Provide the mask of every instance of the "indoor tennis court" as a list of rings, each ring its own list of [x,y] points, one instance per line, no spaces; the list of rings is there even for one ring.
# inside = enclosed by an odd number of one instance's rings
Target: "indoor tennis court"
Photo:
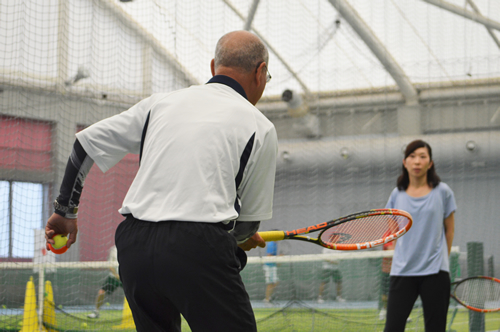
[[[457,209],[454,214],[454,237],[448,264],[451,283],[475,276],[500,277],[500,1],[494,0],[152,0],[3,0],[0,4],[0,331],[135,331],[134,321],[122,288],[118,287],[99,300],[100,318],[88,318],[96,308],[98,292],[118,263],[110,259],[116,230],[123,218],[118,210],[139,168],[139,155],[129,154],[104,174],[94,165],[86,178],[80,204],[78,241],[63,256],[45,250],[44,227],[53,210],[52,202],[57,198],[77,133],[99,121],[125,111],[150,95],[204,84],[211,79],[210,65],[218,39],[227,32],[244,29],[257,35],[268,48],[270,79],[256,108],[277,128],[278,148],[272,219],[261,222],[260,231],[293,230],[366,210],[385,208],[400,175],[407,145],[418,138],[432,145],[432,162],[440,179],[453,191]],[[322,252],[322,247],[310,243],[287,240],[277,242],[277,256],[269,257],[264,247],[251,250],[241,276],[253,308],[259,331],[384,331],[384,300],[388,287],[383,275],[384,265],[394,257],[394,251],[377,247],[364,250]],[[447,331],[500,332],[500,312],[485,313],[473,312],[451,298],[447,316]],[[422,302],[419,296],[414,305],[404,331],[425,331]],[[275,267],[277,281],[269,296],[265,265]],[[325,277],[324,262],[334,262],[335,277]],[[184,319],[181,331],[192,331]],[[483,295],[484,301],[493,301],[493,295]]]

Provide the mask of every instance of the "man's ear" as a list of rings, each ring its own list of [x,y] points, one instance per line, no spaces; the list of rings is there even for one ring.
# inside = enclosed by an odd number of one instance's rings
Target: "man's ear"
[[[212,59],[210,64],[212,76],[215,76],[215,64],[214,59]]]
[[[263,82],[262,83],[263,78],[265,81],[265,76],[262,75],[262,72],[267,63],[263,62],[262,62],[257,69],[255,73],[255,78],[257,86],[260,86]]]

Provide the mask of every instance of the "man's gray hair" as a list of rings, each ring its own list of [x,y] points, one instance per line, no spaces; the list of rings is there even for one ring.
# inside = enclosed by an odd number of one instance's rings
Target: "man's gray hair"
[[[215,52],[214,63],[215,68],[221,66],[235,68],[240,68],[248,72],[255,70],[258,64],[264,62],[268,63],[269,56],[267,48],[259,38],[255,38],[255,40],[251,40],[241,45],[237,48],[227,46],[227,35],[225,35],[217,43]]]

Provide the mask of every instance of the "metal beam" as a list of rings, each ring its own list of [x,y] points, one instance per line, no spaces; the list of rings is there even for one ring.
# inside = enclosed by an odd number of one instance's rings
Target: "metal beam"
[[[394,109],[404,106],[405,101],[402,93],[394,91],[393,92],[369,93],[367,92],[354,95],[323,97],[309,104],[310,108],[319,109],[319,113],[332,110],[345,112],[351,109]],[[489,84],[473,85],[466,85],[463,81],[457,82],[459,87],[450,85],[446,87],[424,87],[420,88],[419,100],[421,104],[432,103],[442,103],[451,101],[458,102],[482,99],[491,99],[496,100],[500,94],[500,84],[496,81],[492,80]],[[282,116],[287,116],[287,106],[285,102],[281,101],[260,101],[258,107],[265,115]],[[494,119],[500,118],[500,112]],[[276,96],[275,100],[279,99]]]
[[[70,15],[69,4],[66,0],[60,0],[58,6],[58,27],[57,58],[57,87],[60,91],[64,90],[64,82],[69,78],[68,61],[69,57],[68,55],[69,41],[68,43],[69,35],[69,19]]]
[[[151,46],[161,57],[163,57],[171,67],[182,75],[187,85],[196,85],[201,83],[190,73],[188,71],[162,44],[159,40],[155,37],[140,24],[135,20],[119,5],[114,0],[99,0],[99,2],[113,13],[118,20],[136,33],[143,41]]]
[[[299,84],[302,88],[306,96],[310,96],[310,91],[305,83],[301,80],[299,76],[285,60],[277,51],[263,36],[256,28],[252,28],[255,34],[266,44],[268,48],[278,59],[290,73]],[[247,21],[247,20],[229,0],[222,0],[242,21]]]
[[[499,30],[500,32],[500,22],[494,21],[474,12],[469,11],[464,8],[447,2],[442,0],[421,0],[423,1],[441,8],[446,10],[484,25],[492,29]]]
[[[487,26],[485,26],[485,27],[492,38],[499,48],[500,48],[500,42],[499,40],[492,30],[492,29]],[[470,5],[476,14],[483,16],[482,15],[479,9],[476,5],[472,0],[467,0]]]
[[[363,20],[353,7],[345,0],[328,0],[339,13],[351,26],[370,49],[395,81],[404,97],[407,105],[409,106],[418,104],[418,95],[417,91],[403,70],[385,47],[370,28]]]
[[[253,20],[259,4],[260,0],[254,0],[250,8],[248,16],[244,26],[244,30],[249,31],[252,25]]]

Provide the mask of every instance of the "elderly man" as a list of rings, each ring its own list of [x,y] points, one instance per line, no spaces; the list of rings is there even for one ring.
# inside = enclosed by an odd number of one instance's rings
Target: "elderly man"
[[[277,138],[274,126],[255,106],[269,81],[267,48],[258,37],[246,31],[235,31],[225,35],[217,42],[215,57],[211,63],[212,79],[205,85],[195,86],[170,93],[158,93],[142,101],[123,113],[101,121],[78,133],[61,188],[61,193],[54,204],[55,211],[46,224],[46,242],[53,243],[52,236],[57,233],[69,234],[68,247],[77,240],[77,208],[85,176],[94,161],[104,173],[128,153],[140,154],[140,167],[119,211],[127,218],[117,228],[115,240],[118,252],[120,278],[138,331],[180,331],[182,313],[193,331],[256,331],[256,324],[250,302],[239,273],[247,261],[244,251],[266,244],[257,232],[261,220],[271,219],[277,151]]]

